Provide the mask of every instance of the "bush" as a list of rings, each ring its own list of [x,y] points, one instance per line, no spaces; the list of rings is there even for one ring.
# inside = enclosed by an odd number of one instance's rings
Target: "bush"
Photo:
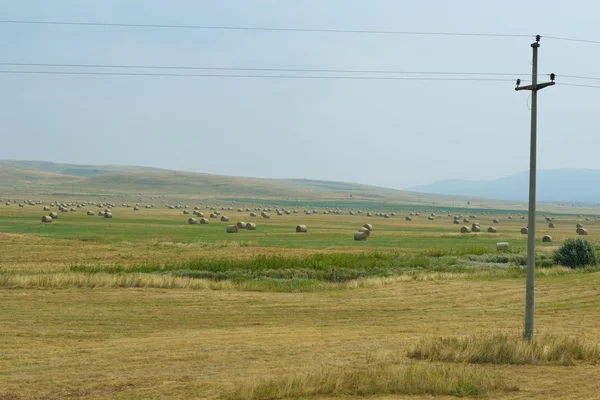
[[[554,262],[557,264],[573,268],[580,268],[591,265],[597,265],[597,256],[592,244],[587,241],[580,238],[575,239],[568,239],[554,255]]]

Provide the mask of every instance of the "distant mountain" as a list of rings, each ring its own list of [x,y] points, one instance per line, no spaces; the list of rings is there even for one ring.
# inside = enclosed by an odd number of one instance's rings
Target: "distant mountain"
[[[552,170],[538,170],[537,175],[537,183],[536,188],[537,200],[543,202],[587,202],[591,203],[600,202],[600,170],[586,169],[556,169]],[[449,195],[472,196],[518,201],[527,201],[529,194],[529,173],[526,171],[498,179],[473,181],[465,180],[446,180],[427,185],[409,188],[405,190],[427,193],[432,193]]]

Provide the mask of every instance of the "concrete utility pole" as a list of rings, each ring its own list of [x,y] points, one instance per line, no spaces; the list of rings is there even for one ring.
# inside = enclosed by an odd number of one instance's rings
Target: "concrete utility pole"
[[[554,85],[555,74],[550,74],[551,81],[538,84],[537,76],[538,74],[538,52],[541,36],[537,34],[535,42],[531,44],[533,51],[532,74],[532,84],[527,86],[520,87],[520,79],[517,80],[517,86],[515,90],[528,90],[532,92],[531,97],[531,121],[530,166],[529,199],[528,224],[527,268],[526,293],[525,323],[524,338],[530,341],[533,337],[534,329],[534,294],[535,272],[535,239],[536,227],[535,223],[536,205],[536,159],[537,137],[537,95],[538,91],[546,87]]]

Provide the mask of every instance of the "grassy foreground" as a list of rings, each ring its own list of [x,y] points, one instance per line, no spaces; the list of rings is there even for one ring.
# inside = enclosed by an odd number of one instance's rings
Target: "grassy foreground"
[[[127,289],[0,289],[0,304],[2,309],[1,338],[0,399],[50,399],[231,398],[232,393],[247,393],[282,379],[307,379],[317,371],[349,371],[379,366],[385,371],[405,371],[415,365],[435,377],[440,364],[428,361],[414,361],[407,357],[408,352],[425,336],[455,337],[500,331],[520,332],[522,328],[524,293],[523,281],[514,279],[472,280],[459,279],[442,281],[396,281],[392,284],[343,290],[291,293],[208,290],[131,288]],[[498,377],[499,386],[466,381],[494,399],[591,399],[596,397],[598,365],[576,362],[573,366],[484,364],[476,366],[485,376]],[[595,343],[600,334],[600,307],[597,301],[600,291],[600,274],[556,275],[539,280],[537,286],[536,326],[539,331],[569,336],[574,335]],[[385,381],[375,381],[370,398],[406,398],[401,394],[386,397],[392,391]],[[354,391],[347,387],[335,398],[353,398]],[[328,399],[327,390],[309,398]],[[405,397],[416,399],[431,398],[426,394]]]

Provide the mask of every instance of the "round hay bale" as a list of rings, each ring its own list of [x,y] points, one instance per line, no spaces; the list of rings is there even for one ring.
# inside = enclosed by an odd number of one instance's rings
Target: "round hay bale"
[[[497,250],[500,251],[507,251],[509,248],[509,243],[507,242],[501,242],[497,243]]]
[[[200,224],[209,224],[209,220],[205,218],[201,218],[200,220]]]
[[[254,223],[247,223],[246,228],[246,230],[256,230],[257,228],[256,224]]]
[[[43,211],[50,211],[50,207],[46,206],[44,208],[43,206]]]
[[[524,227],[526,228],[522,228],[520,231],[521,234],[527,235],[528,233],[528,228]]]
[[[231,219],[227,216],[221,216],[220,220],[222,221],[220,222],[229,222],[230,220]]]
[[[494,218],[493,223],[496,224],[500,223],[499,219],[495,219]]]
[[[358,232],[354,233],[354,240],[357,241],[363,241],[367,240],[368,236],[365,232]]]
[[[198,220],[195,218],[189,218],[188,220],[188,224],[198,224]]]
[[[580,229],[577,229],[576,233],[579,235],[588,235],[588,233],[587,229],[583,228],[578,228]]]
[[[429,216],[428,219],[428,220],[433,221],[434,219],[434,217],[433,216]]]
[[[134,206],[133,210],[135,211],[139,211],[140,210],[139,206]]]
[[[98,214],[99,215],[97,216],[104,217],[105,213],[104,211],[99,211]]]
[[[456,225],[460,224],[460,220],[456,219],[453,221],[453,224],[458,224]]]
[[[94,211],[90,210],[88,210],[87,213],[88,216],[92,216],[95,215]]]
[[[359,228],[359,232],[365,233],[368,237],[370,237],[371,231],[368,229],[364,227],[360,227],[362,228]]]
[[[469,221],[469,218],[464,218],[463,221],[463,223],[469,223],[470,219]]]
[[[188,215],[189,214],[189,210],[188,209],[184,209],[183,212],[184,215]]]
[[[238,228],[241,229],[246,229],[247,227],[247,223],[245,222],[238,222],[237,225]]]
[[[373,229],[373,228],[372,224],[366,224],[362,226],[370,231],[374,230]]]
[[[228,233],[238,233],[238,229],[237,225],[228,225],[226,231]]]
[[[552,242],[552,237],[548,235],[544,235],[546,236],[543,236],[542,241],[543,242]]]
[[[460,231],[460,232],[464,234],[472,232],[471,231],[468,226],[463,226]]]
[[[497,228],[493,227],[489,227],[488,229],[488,233],[497,233]]]
[[[412,217],[410,216],[406,216],[405,219],[407,221],[412,221]]]
[[[109,219],[113,217],[112,213],[110,212],[105,212],[104,214],[104,218],[105,218]]]
[[[51,216],[47,215],[46,215],[44,216],[43,216],[41,221],[43,222],[41,223],[50,223],[54,220],[53,219]]]
[[[251,212],[250,215],[250,217],[257,217],[257,214],[255,212]]]
[[[472,232],[481,232],[481,229],[479,225],[477,224],[473,224],[472,227]]]
[[[52,219],[56,219],[58,218],[58,214],[54,212],[50,212],[52,213],[49,213],[49,215]]]
[[[576,225],[577,230],[578,229],[583,228],[583,224],[579,223]]]
[[[548,227],[552,229],[555,228],[555,224],[551,222],[548,224]]]
[[[296,232],[299,233],[307,233],[307,226],[305,225],[298,225],[296,228]]]

